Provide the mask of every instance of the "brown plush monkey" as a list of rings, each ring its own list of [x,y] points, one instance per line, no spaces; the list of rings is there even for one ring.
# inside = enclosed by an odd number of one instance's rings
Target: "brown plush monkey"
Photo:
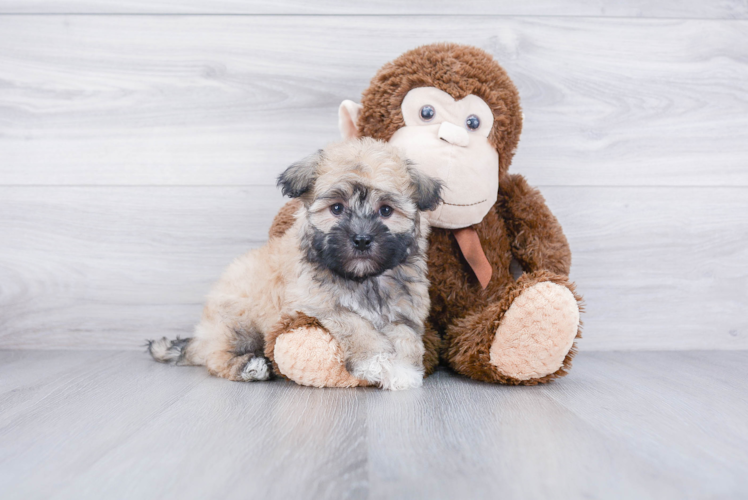
[[[567,374],[575,350],[574,339],[580,337],[580,299],[568,277],[572,257],[563,231],[538,191],[530,187],[521,175],[507,173],[523,126],[517,89],[504,71],[483,49],[453,44],[435,44],[413,49],[381,68],[363,94],[361,105],[345,100],[340,108],[340,129],[345,138],[366,136],[391,142],[401,148],[420,170],[445,181],[444,203],[428,216],[432,229],[428,258],[432,308],[424,336],[426,347],[424,366],[430,374],[441,358],[457,372],[478,380],[509,384],[539,384]],[[346,372],[339,346],[311,317],[289,318],[270,335],[265,349],[277,372],[303,385],[347,387],[366,384]],[[270,235],[283,234],[297,208],[291,201],[277,216]],[[516,281],[510,269],[513,257],[525,271]]]

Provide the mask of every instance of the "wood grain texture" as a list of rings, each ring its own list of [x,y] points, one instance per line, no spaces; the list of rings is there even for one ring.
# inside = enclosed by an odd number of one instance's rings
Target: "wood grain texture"
[[[147,337],[189,335],[200,314],[203,297],[231,259],[264,242],[273,216],[284,201],[274,187],[122,187],[116,188],[0,187],[0,286],[0,348],[78,348],[137,349]],[[744,188],[650,188],[548,187],[542,191],[564,227],[574,254],[572,274],[587,302],[582,350],[651,349],[748,349],[748,267],[748,190]]]
[[[451,0],[412,0],[406,1],[388,0],[373,2],[354,2],[342,0],[316,0],[312,2],[300,0],[254,0],[250,1],[230,0],[209,1],[205,0],[123,0],[100,2],[89,0],[4,0],[0,5],[0,13],[41,13],[156,14],[265,14],[349,15],[500,15],[637,17],[718,18],[748,18],[748,7],[744,1],[738,0],[705,1],[661,0],[649,2],[638,0],[545,0],[529,2],[518,2],[510,0],[466,0],[458,2]]]
[[[61,16],[0,16],[0,185],[268,185],[283,167],[338,137],[336,110],[341,99],[358,97],[380,65],[419,44],[445,40],[473,44],[490,51],[507,69],[520,89],[526,118],[524,134],[513,167],[536,185],[645,185],[748,186],[748,21],[650,20],[546,17],[425,17]]]
[[[400,499],[485,498],[528,499],[567,498],[718,499],[739,498],[748,488],[748,422],[748,370],[744,352],[581,353],[570,376],[543,387],[504,387],[474,382],[440,370],[421,389],[392,394],[374,389],[312,389],[283,381],[236,383],[209,377],[201,367],[172,367],[154,363],[143,353],[0,351],[0,490],[5,498],[44,499],[133,498],[321,498]]]
[[[147,337],[188,333],[199,317],[204,296],[229,262],[251,248],[264,243],[273,216],[284,201],[274,188],[40,188],[4,188],[0,200],[0,228],[4,229],[4,242],[0,249],[1,274],[0,285],[0,339],[15,346],[46,348],[63,345],[70,347],[104,347],[108,344],[136,349]]]

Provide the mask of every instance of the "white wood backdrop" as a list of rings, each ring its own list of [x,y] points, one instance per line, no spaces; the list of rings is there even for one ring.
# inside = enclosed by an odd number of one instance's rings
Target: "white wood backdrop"
[[[0,0],[0,348],[138,348],[146,336],[189,334],[210,284],[233,257],[263,242],[272,217],[283,201],[273,185],[276,175],[291,162],[337,138],[337,106],[342,99],[358,97],[377,68],[416,45],[445,40],[474,44],[493,53],[519,85],[525,116],[525,130],[512,168],[540,187],[565,228],[575,256],[572,273],[587,301],[582,349],[748,349],[748,19],[748,3],[741,1],[704,2],[613,0],[429,2],[276,2]]]

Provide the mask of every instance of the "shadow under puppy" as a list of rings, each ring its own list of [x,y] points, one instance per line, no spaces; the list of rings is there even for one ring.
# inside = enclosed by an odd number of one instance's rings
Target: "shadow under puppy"
[[[212,375],[239,381],[266,380],[272,371],[264,354],[265,338],[278,324],[303,314],[320,322],[341,345],[347,370],[355,377],[394,391],[422,385],[424,348],[422,337],[430,305],[426,264],[428,224],[419,211],[435,209],[441,201],[441,183],[419,172],[393,147],[372,138],[335,144],[289,167],[277,180],[284,194],[303,201],[291,230],[233,261],[210,293],[194,338],[150,341],[147,348],[156,361],[206,366]]]

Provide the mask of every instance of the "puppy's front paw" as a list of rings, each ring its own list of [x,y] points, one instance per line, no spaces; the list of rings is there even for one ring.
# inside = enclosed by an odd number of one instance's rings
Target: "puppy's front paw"
[[[387,356],[383,354],[379,354],[363,360],[354,361],[349,359],[346,363],[346,368],[350,374],[357,378],[366,380],[377,385],[381,384],[385,372],[391,364]]]
[[[424,370],[416,366],[401,362],[393,362],[389,356],[381,354],[362,361],[349,363],[348,366],[349,370],[353,376],[363,379],[378,385],[382,388],[388,390],[402,390],[421,387],[423,382]]]
[[[413,365],[399,362],[395,362],[390,365],[381,382],[382,388],[388,390],[403,390],[421,387],[423,383],[424,372],[423,368],[420,368]]]

